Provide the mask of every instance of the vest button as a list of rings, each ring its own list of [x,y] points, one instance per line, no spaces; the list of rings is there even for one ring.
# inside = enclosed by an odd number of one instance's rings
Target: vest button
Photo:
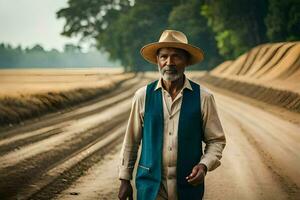
[[[167,148],[170,150],[168,151],[172,151],[172,147]]]
[[[172,135],[171,131],[170,133],[169,131],[169,135]]]

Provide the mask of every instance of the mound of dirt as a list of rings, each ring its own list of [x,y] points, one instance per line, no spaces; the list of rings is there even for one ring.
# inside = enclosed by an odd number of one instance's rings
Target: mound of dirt
[[[206,75],[202,77],[202,80],[210,84],[237,92],[247,96],[255,98],[262,101],[280,106],[296,112],[300,112],[300,42],[287,42],[283,43],[265,44],[256,47],[232,61],[226,61],[215,68]]]

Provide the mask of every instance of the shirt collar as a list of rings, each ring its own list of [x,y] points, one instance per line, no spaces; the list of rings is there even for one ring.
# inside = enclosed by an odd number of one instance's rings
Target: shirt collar
[[[186,88],[192,91],[194,90],[192,88],[190,82],[184,74],[185,78],[184,85],[183,84],[183,89],[181,90],[184,90]],[[161,77],[158,81],[158,82],[155,89],[156,90],[160,88],[162,88],[162,79]]]

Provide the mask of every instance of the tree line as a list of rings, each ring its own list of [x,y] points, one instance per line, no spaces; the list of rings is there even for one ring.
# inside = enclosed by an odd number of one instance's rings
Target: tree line
[[[53,68],[80,67],[112,67],[119,64],[115,63],[109,62],[107,56],[97,51],[92,51],[85,53],[81,51],[80,47],[72,44],[65,44],[63,52],[61,52],[55,49],[49,50],[45,50],[42,46],[37,44],[31,48],[22,48],[21,46],[13,47],[8,44],[0,43],[0,68],[38,68],[49,67]]]
[[[120,61],[127,71],[135,71],[155,69],[142,59],[139,53],[140,48],[145,44],[152,42],[157,41],[161,33],[165,29],[174,29],[182,31],[187,35],[191,44],[201,47],[204,51],[206,56],[204,62],[192,67],[195,69],[210,69],[224,60],[235,58],[256,45],[269,42],[290,41],[300,40],[300,1],[296,0],[188,0],[113,0],[107,1],[83,0],[79,1],[75,0],[69,0],[67,8],[63,8],[57,12],[57,18],[65,18],[66,22],[62,34],[70,37],[78,35],[86,39],[93,39],[96,43],[96,47],[109,53],[110,59]]]

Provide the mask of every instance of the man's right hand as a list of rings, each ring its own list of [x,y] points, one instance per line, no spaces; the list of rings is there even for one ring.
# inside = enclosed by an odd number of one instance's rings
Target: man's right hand
[[[133,200],[133,190],[131,184],[129,180],[121,180],[121,184],[119,190],[118,198],[121,200],[127,200],[127,197],[129,200]]]

